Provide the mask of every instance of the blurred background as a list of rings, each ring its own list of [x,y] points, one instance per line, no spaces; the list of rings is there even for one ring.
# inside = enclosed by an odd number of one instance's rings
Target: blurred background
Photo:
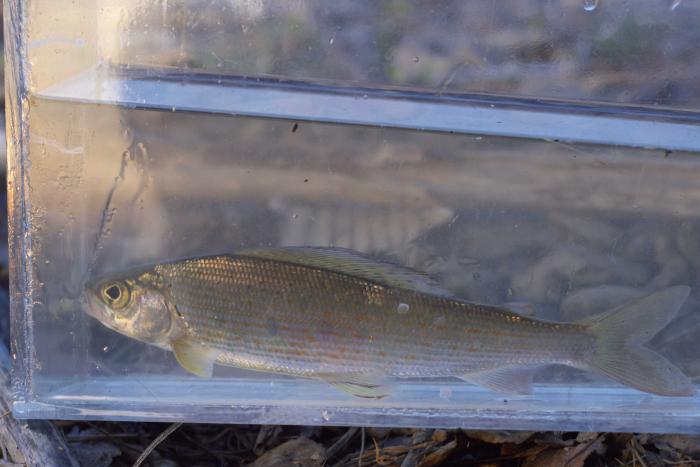
[[[253,76],[271,76],[355,85],[367,84],[443,92],[467,92],[556,99],[569,99],[697,110],[700,97],[696,79],[700,71],[700,32],[694,23],[700,11],[697,2],[665,1],[611,2],[600,0],[564,0],[560,1],[520,0],[462,2],[457,0],[361,1],[326,6],[323,1],[271,2],[224,0],[210,1],[192,0],[181,2],[133,2],[134,15],[126,23],[115,13],[112,21],[122,27],[113,38],[111,60],[131,65],[172,66],[182,69]]]

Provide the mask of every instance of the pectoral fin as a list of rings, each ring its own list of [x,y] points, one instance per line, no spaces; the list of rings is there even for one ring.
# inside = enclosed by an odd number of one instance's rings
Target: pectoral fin
[[[532,384],[534,367],[509,367],[471,373],[459,377],[473,384],[489,388],[502,393],[523,395],[532,393]]]
[[[365,376],[353,375],[328,375],[321,378],[336,388],[342,391],[357,397],[373,399],[382,399],[390,394],[390,389],[377,381]]]
[[[189,338],[181,338],[171,343],[173,351],[178,362],[184,369],[196,375],[204,378],[208,378],[212,376],[214,364],[218,356],[219,352],[215,349],[200,344]]]

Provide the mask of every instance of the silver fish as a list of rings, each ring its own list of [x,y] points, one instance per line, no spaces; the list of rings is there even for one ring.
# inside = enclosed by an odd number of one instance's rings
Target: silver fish
[[[210,377],[216,364],[323,380],[358,397],[379,398],[389,395],[393,379],[409,377],[455,377],[506,393],[531,393],[533,368],[548,364],[562,364],[602,373],[619,382],[642,391],[667,396],[689,396],[697,389],[673,363],[642,345],[669,323],[690,292],[687,286],[675,286],[650,294],[607,312],[572,323],[549,322],[526,317],[505,308],[467,302],[449,293],[420,273],[390,264],[380,263],[350,250],[304,247],[247,250],[234,255],[211,256],[158,264],[90,282],[87,287],[90,314],[107,326],[130,337],[173,351],[181,366],[200,377]]]

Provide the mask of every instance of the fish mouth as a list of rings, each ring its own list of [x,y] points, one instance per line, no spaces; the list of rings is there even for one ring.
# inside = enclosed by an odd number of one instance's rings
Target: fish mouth
[[[92,288],[86,287],[81,298],[82,303],[86,313],[106,325],[109,325],[109,315],[101,301],[96,295]]]
[[[97,297],[90,291],[88,289],[84,295],[85,298],[83,307],[86,313],[97,321],[103,326],[115,332],[123,334],[123,331],[119,329],[113,322],[111,314]]]

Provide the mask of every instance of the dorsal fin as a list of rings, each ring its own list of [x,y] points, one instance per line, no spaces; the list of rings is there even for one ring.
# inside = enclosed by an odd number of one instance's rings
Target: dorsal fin
[[[522,316],[525,316],[531,318],[537,318],[537,312],[535,307],[533,304],[524,302],[506,302],[501,305],[502,307],[507,309],[512,312]]]
[[[320,247],[278,247],[276,248],[263,248],[244,250],[237,253],[238,255],[280,261],[310,267],[314,267],[365,279],[382,285],[407,289],[443,296],[451,296],[452,294],[439,286],[435,281],[425,274],[406,267],[384,262],[380,262],[358,252],[342,248]]]

